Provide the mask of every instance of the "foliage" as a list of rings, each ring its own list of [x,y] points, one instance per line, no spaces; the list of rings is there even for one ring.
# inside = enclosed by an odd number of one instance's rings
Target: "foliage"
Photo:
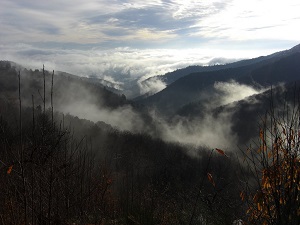
[[[299,104],[291,106],[286,104],[283,111],[276,111],[273,105],[270,112],[263,118],[259,134],[259,144],[257,149],[250,147],[245,155],[248,166],[254,176],[256,185],[251,186],[252,182],[246,183],[245,189],[241,194],[242,200],[247,200],[248,206],[247,214],[249,223],[254,224],[275,225],[290,224],[295,225],[300,223],[300,119]],[[254,192],[253,187],[257,188]]]

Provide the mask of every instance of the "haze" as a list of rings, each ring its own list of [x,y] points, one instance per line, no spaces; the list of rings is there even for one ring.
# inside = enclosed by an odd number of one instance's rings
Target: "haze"
[[[30,68],[40,68],[43,63],[48,69],[60,70],[87,77],[92,76],[105,79],[114,84],[120,90],[126,89],[126,83],[136,80],[141,80],[156,75],[161,75],[176,69],[192,65],[222,64],[244,58],[256,57],[260,55],[266,55],[281,50],[287,49],[297,44],[300,39],[300,33],[295,31],[300,24],[300,2],[295,0],[279,1],[262,0],[249,1],[229,0],[199,1],[175,0],[146,2],[137,0],[129,1],[85,1],[81,0],[71,1],[56,1],[46,2],[42,1],[18,0],[14,1],[2,0],[0,4],[0,51],[3,59],[15,61]],[[165,86],[160,84],[159,89],[154,91],[158,91]]]

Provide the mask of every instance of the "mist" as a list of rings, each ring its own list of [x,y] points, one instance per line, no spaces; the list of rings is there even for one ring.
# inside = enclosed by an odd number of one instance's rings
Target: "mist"
[[[134,133],[139,132],[143,130],[144,124],[139,114],[135,111],[131,105],[124,102],[119,102],[121,97],[117,95],[107,96],[109,99],[102,95],[107,92],[105,90],[103,93],[102,87],[94,86],[84,85],[79,82],[70,80],[68,82],[67,87],[61,86],[59,79],[55,84],[59,88],[63,88],[63,94],[57,96],[55,107],[56,110],[75,116],[95,122],[102,121],[121,131],[130,131]]]
[[[243,100],[249,102],[249,104],[254,104],[257,102],[251,102],[251,99],[246,99],[250,96],[264,92],[266,89],[262,88],[258,89],[244,84],[241,84],[233,80],[226,82],[215,82],[214,87],[214,93],[201,93],[210,98],[210,101],[205,103],[206,104],[201,115],[190,118],[177,115],[171,119],[166,120],[164,116],[160,116],[158,112],[154,111],[151,113],[152,117],[155,121],[156,127],[156,131],[164,141],[176,142],[189,145],[197,149],[197,147],[204,146],[210,148],[221,148],[230,151],[234,151],[238,149],[238,134],[233,131],[233,122],[234,120],[233,115],[235,111],[235,106],[238,101]],[[216,113],[216,109],[222,106],[226,106],[229,110],[223,111],[219,113]]]
[[[196,149],[201,146],[212,148],[220,148],[233,151],[236,147],[237,141],[237,134],[232,133],[231,124],[231,114],[220,115],[217,119],[208,113],[202,118],[196,118],[192,120],[188,120],[185,118],[176,118],[176,120],[171,123],[166,123],[163,121],[158,119],[157,124],[157,129],[159,129],[163,140],[171,142],[175,142],[188,145]]]
[[[210,97],[210,102],[206,103],[205,111],[201,113],[203,115],[190,118],[177,115],[171,118],[160,115],[159,111],[150,108],[148,113],[152,119],[154,130],[149,128],[150,124],[144,120],[140,112],[135,110],[132,106],[128,105],[112,109],[107,108],[100,103],[88,90],[80,89],[81,100],[78,100],[78,97],[72,97],[73,100],[68,104],[60,105],[57,110],[95,122],[102,121],[122,131],[129,131],[135,133],[146,133],[153,136],[158,137],[167,142],[174,142],[190,146],[194,148],[202,146],[210,148],[220,148],[232,151],[237,150],[238,140],[238,134],[233,132],[232,128],[233,116],[236,102],[245,99],[250,96],[263,92],[266,89],[259,89],[231,80],[227,82],[215,82],[214,87],[215,92]],[[216,114],[215,111],[218,107],[226,105],[229,110]],[[149,79],[154,85],[159,83],[159,81]],[[72,95],[73,91],[67,94]],[[208,95],[206,92],[202,95]],[[151,90],[149,85],[149,91]]]
[[[252,95],[258,94],[263,92],[267,90],[264,88],[256,88],[248,85],[242,84],[239,83],[234,80],[231,80],[227,82],[215,82],[214,85],[214,89],[218,92],[218,96],[217,100],[219,105],[226,105],[230,103],[244,99]]]
[[[138,83],[140,90],[140,94],[142,95],[147,94],[152,95],[166,88],[166,83],[162,81],[162,80],[157,77],[151,77],[151,78],[144,80],[139,80]]]
[[[139,114],[134,111],[131,106],[126,106],[115,109],[102,108],[97,105],[85,101],[77,102],[73,102],[64,106],[60,106],[56,109],[62,112],[68,114],[89,120],[93,122],[103,121],[104,122],[119,130],[124,131],[129,131],[133,133],[138,133],[142,131],[144,127],[144,123]]]
[[[3,59],[13,61],[21,64],[28,69],[33,69],[40,68],[44,64],[48,70],[63,71],[83,77],[89,77],[102,79],[104,84],[108,84],[112,87],[123,92],[129,98],[136,97],[136,94],[144,94],[149,92],[153,94],[161,90],[165,87],[163,83],[157,80],[146,81],[148,78],[160,75],[193,65],[201,65],[222,64],[239,60],[233,57],[227,52],[218,52],[206,49],[183,49],[179,50],[173,49],[142,49],[127,47],[119,47],[108,49],[95,46],[84,46],[70,47],[70,44],[63,48],[40,45],[33,45],[21,43],[13,45],[0,45],[0,49]],[[131,92],[132,84],[136,84],[139,88],[136,93]],[[218,57],[221,55],[229,55],[227,58]]]
[[[237,149],[238,139],[238,134],[233,131],[233,115],[235,111],[235,105],[239,100],[243,100],[252,95],[258,94],[265,90],[239,83],[233,79],[226,82],[215,82],[212,89],[207,89],[201,95],[208,99],[204,101],[206,105],[200,113],[191,117],[181,116],[162,115],[158,109],[148,109],[148,120],[145,119],[145,111],[136,108],[128,102],[118,103],[113,106],[107,105],[105,97],[101,91],[103,87],[85,84],[79,78],[65,77],[59,75],[54,77],[54,109],[58,111],[95,122],[101,121],[121,131],[128,131],[134,133],[145,133],[154,137],[158,137],[165,141],[178,143],[191,146],[195,148],[202,146],[232,150]],[[37,101],[39,94],[36,89],[34,93],[30,88],[37,80],[42,85],[42,75],[34,80],[30,80],[32,77],[24,72],[22,78],[22,91],[26,93],[28,100],[24,99],[23,103],[31,107],[31,93],[35,96],[36,105],[43,103]],[[153,78],[141,83],[148,94],[153,89],[164,88],[164,84],[158,80]],[[46,92],[48,105],[49,107],[50,85],[50,76],[46,77],[48,87]],[[232,109],[220,113],[216,113],[217,109],[222,106]],[[113,95],[119,101],[122,96]],[[29,71],[26,73],[35,73]],[[255,102],[250,104],[257,104]]]

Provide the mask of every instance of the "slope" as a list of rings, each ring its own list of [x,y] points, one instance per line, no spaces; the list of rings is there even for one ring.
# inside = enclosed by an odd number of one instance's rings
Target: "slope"
[[[210,72],[193,73],[179,79],[160,92],[143,100],[139,101],[141,102],[149,107],[154,107],[165,114],[174,114],[178,109],[191,102],[203,101],[203,102],[211,100],[211,96],[215,94],[214,84],[217,82],[229,82],[230,80],[234,80],[242,84],[249,85],[257,88],[260,87],[266,87],[271,85],[275,85],[280,82],[287,82],[292,81],[298,78],[300,73],[300,53],[298,52],[299,48],[295,50],[283,53],[276,53],[274,58],[270,56],[270,59],[249,65],[240,67],[224,69]],[[291,55],[290,52],[294,52]]]
[[[292,54],[298,52],[300,52],[300,44],[299,44],[290,49],[274,53],[270,55],[257,57],[257,58],[241,60],[236,62],[226,64],[222,65],[204,66],[189,66],[185,68],[180,69],[161,75],[149,78],[145,81],[153,79],[159,79],[163,81],[166,85],[169,85],[179,79],[192,73],[210,72],[220,70],[245,66],[260,63],[260,61],[262,66],[265,63],[269,63],[273,61]]]

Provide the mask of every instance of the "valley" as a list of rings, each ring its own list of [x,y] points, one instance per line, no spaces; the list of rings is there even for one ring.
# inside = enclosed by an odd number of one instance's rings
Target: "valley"
[[[247,154],[251,149],[260,158],[261,147],[271,152],[275,145],[292,148],[298,161],[299,145],[298,124],[299,118],[300,48],[299,44],[291,49],[266,56],[221,65],[207,66],[192,66],[142,81],[147,82],[158,80],[165,85],[164,89],[156,93],[143,93],[139,96],[131,99],[99,79],[76,76],[69,73],[26,68],[16,62],[0,61],[0,164],[0,184],[2,188],[0,214],[1,224],[94,224],[231,224],[238,219],[247,220],[248,206],[243,193],[247,192],[248,201],[254,201],[252,195],[260,184],[255,183],[256,175],[252,171],[259,168],[260,163]],[[127,83],[128,87],[137,87],[138,83]],[[295,175],[299,180],[299,172]]]

